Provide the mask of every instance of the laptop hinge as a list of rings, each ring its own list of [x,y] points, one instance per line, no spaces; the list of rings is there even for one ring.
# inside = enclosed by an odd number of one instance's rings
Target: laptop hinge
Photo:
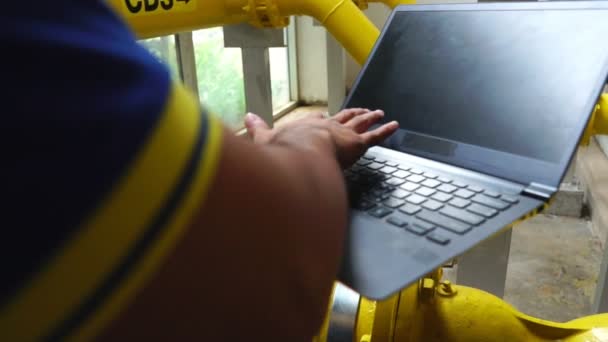
[[[523,190],[522,194],[541,200],[546,200],[550,199],[557,190],[556,188],[549,186],[541,184],[535,183],[531,183]]]

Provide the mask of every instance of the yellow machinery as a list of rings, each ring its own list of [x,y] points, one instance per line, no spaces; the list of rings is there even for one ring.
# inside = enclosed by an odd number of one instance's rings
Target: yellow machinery
[[[358,342],[411,341],[463,342],[488,341],[608,341],[608,314],[591,316],[564,323],[549,322],[522,314],[500,299],[480,290],[451,284],[441,280],[441,269],[422,279],[415,285],[384,301],[376,302],[361,298],[341,285],[336,284],[327,318],[315,341],[354,341]],[[291,15],[306,15],[316,18],[344,47],[360,64],[365,61],[379,35],[379,31],[360,10],[367,8],[369,2],[382,2],[392,8],[400,4],[411,4],[415,1],[391,0],[108,0],[112,7],[126,19],[141,39],[216,26],[246,22],[258,27],[285,27]],[[602,95],[582,143],[588,142],[591,135],[599,133],[608,133],[608,95]]]

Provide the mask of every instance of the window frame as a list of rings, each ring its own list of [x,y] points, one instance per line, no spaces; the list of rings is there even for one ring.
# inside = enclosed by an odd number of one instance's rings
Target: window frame
[[[284,105],[273,111],[273,120],[276,121],[286,114],[294,110],[299,105],[299,89],[298,84],[296,22],[295,20],[290,20],[290,24],[285,28],[286,38],[286,44],[288,63],[288,72],[290,101]],[[199,101],[198,82],[197,78],[196,61],[193,38],[193,32],[185,32],[174,35],[179,73],[180,78],[189,89],[193,91]]]

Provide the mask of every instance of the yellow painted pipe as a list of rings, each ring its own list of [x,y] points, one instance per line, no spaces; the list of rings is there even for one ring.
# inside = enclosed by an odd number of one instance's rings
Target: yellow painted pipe
[[[367,58],[380,34],[376,27],[359,9],[351,0],[275,0],[278,8],[287,10],[282,15],[292,15],[301,14],[313,17],[319,21],[361,65]]]
[[[123,16],[140,38],[145,38],[165,35],[222,25],[248,22],[253,25],[261,27],[280,27],[288,24],[290,15],[305,15],[313,17],[323,24],[326,28],[357,61],[362,64],[366,59],[379,35],[379,31],[357,7],[351,0],[108,0],[109,4],[119,13]]]
[[[418,283],[383,301],[372,301],[361,297],[355,320],[354,341],[363,342],[462,342],[515,341],[538,342],[556,341],[571,342],[608,342],[608,314],[593,315],[564,323],[558,323],[531,317],[520,312],[499,298],[480,290],[463,286],[457,286],[441,281],[439,273],[438,276],[423,279]],[[329,317],[314,342],[328,342]]]
[[[602,95],[598,104],[598,109],[595,116],[594,125],[594,130],[595,134],[608,134],[608,94]]]
[[[400,5],[411,5],[416,3],[416,1],[414,0],[366,0],[369,2],[378,2],[383,3],[392,9]]]
[[[109,0],[108,2],[128,23],[135,32],[139,38],[147,38],[212,27],[245,22],[249,20],[249,13],[242,8],[247,5],[247,0],[217,0],[213,1],[197,0],[182,1],[172,0]]]

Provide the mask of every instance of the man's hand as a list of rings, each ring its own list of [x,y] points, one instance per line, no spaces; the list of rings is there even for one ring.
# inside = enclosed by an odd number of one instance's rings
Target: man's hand
[[[382,119],[384,114],[381,110],[371,111],[367,109],[355,108],[341,111],[331,118],[325,118],[323,114],[319,113],[312,114],[306,118],[294,121],[275,129],[271,129],[261,118],[254,114],[248,114],[245,119],[245,123],[249,135],[257,144],[274,144],[292,147],[298,149],[313,150],[318,153],[329,154],[338,161],[343,168],[349,167],[370,147],[381,142],[395,132],[398,127],[397,122],[391,122],[368,132],[369,128]]]
[[[100,340],[209,340],[234,341],[246,339],[249,331],[255,331],[259,340],[295,341],[311,341],[323,322],[344,249],[345,236],[348,226],[348,195],[341,167],[348,167],[370,146],[389,136],[398,127],[394,122],[369,132],[370,127],[384,116],[382,112],[350,108],[329,119],[319,113],[271,130],[258,116],[250,115],[245,119],[248,130],[255,143],[236,137],[227,129],[223,135],[217,169],[213,169],[212,183],[199,209],[170,257],[165,261],[148,286],[141,290],[121,316]],[[239,309],[245,301],[258,310],[253,314]],[[216,328],[208,331],[200,329],[201,321]],[[213,282],[204,275],[213,273]],[[200,307],[211,308],[201,313]],[[246,285],[249,291],[241,291]]]

